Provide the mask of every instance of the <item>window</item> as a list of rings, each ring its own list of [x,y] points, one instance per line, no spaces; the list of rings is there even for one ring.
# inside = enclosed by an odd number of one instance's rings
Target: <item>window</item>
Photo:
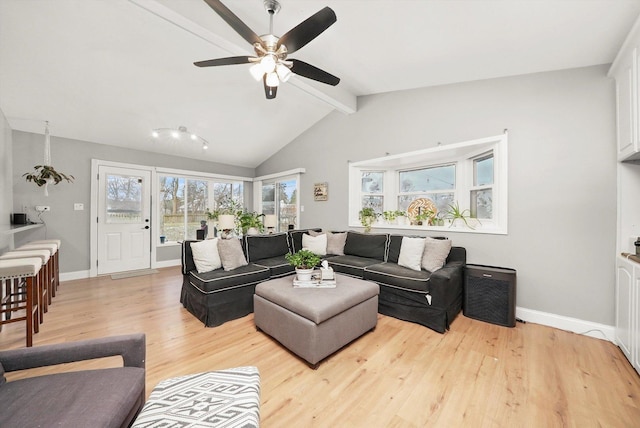
[[[384,172],[376,171],[363,171],[361,175],[361,190],[362,194],[361,203],[361,207],[373,208],[375,212],[382,214],[384,206],[383,186],[384,180]]]
[[[191,178],[182,176],[166,175],[160,174],[159,179],[159,234],[165,236],[167,241],[179,241],[196,239],[196,232],[200,227],[202,221],[208,221],[206,213],[207,209],[216,209],[222,201],[230,198],[243,205],[243,182],[221,182],[207,178]]]
[[[456,187],[456,167],[454,163],[449,165],[437,166],[411,170],[399,171],[398,205],[399,210],[406,211],[411,201],[417,198],[427,198],[433,201],[436,205],[439,213],[447,210],[449,204],[453,203],[455,196],[454,191]]]
[[[288,227],[297,228],[297,179],[292,178],[274,181],[263,181],[261,194],[262,204],[262,213],[266,215],[276,215],[277,223],[276,232],[289,230]]]
[[[440,217],[446,219],[451,206],[456,206],[476,220],[471,221],[473,228],[461,226],[449,228],[449,224],[426,227],[437,229],[482,233],[507,233],[507,133],[503,135],[448,145],[441,145],[429,149],[358,162],[350,164],[349,204],[349,226],[360,226],[358,212],[364,207],[372,207],[378,214],[387,211],[405,211],[414,200],[426,198],[434,202]],[[395,223],[387,225],[379,223],[373,227],[399,227]],[[425,229],[425,226],[409,225],[400,227]]]
[[[266,176],[256,177],[254,180],[254,207],[256,207],[256,212],[268,215],[276,215],[276,227],[274,232],[283,232],[289,229],[294,229],[299,227],[300,221],[300,208],[298,194],[300,190],[300,175],[306,171],[301,168],[291,170]]]

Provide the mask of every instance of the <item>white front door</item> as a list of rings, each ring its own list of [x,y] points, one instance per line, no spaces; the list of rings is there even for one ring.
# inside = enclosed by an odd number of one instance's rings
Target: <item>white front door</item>
[[[103,274],[144,269],[149,269],[151,265],[151,212],[150,195],[151,171],[140,169],[123,168],[108,166],[100,166],[98,177],[98,218],[97,223],[98,259],[97,274]]]

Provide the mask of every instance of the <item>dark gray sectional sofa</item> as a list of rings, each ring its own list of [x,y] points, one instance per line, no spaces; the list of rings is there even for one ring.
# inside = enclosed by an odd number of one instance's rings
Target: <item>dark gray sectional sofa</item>
[[[336,272],[376,282],[380,285],[379,313],[426,326],[443,334],[462,308],[463,274],[467,252],[461,247],[452,247],[444,266],[434,272],[413,270],[397,264],[403,236],[394,234],[367,234],[348,231],[343,255],[328,255],[324,257]],[[193,241],[183,242],[182,261],[183,284],[181,294],[181,304],[207,326],[212,327],[253,312],[253,296],[256,284],[270,279],[293,274],[294,270],[285,259],[285,254],[302,250],[302,236],[308,229],[269,235],[247,236],[242,239],[242,245],[248,265],[229,271],[219,269],[204,273],[198,273],[194,264],[190,246]],[[318,232],[322,229],[310,229]]]

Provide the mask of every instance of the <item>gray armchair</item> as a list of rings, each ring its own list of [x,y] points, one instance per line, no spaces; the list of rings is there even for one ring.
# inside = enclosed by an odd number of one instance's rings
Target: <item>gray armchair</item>
[[[13,427],[61,426],[66,427],[126,427],[130,425],[143,406],[145,399],[145,361],[146,351],[144,334],[126,335],[28,348],[0,351],[0,427],[6,428]],[[110,368],[43,375],[7,382],[3,374],[7,372],[120,355],[123,360],[123,367]]]

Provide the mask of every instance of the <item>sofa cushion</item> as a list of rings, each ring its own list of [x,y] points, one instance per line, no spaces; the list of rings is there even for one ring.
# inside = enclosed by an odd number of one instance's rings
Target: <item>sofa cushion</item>
[[[400,253],[402,242],[405,235],[390,235],[389,240],[388,251],[386,261],[393,263],[397,263]]]
[[[426,237],[424,252],[422,259],[422,267],[428,271],[433,272],[439,269],[444,265],[452,247],[452,241],[447,239],[437,239]]]
[[[327,254],[327,235],[323,233],[315,236],[311,236],[310,234],[302,234],[302,248],[308,250],[317,255],[323,256]]]
[[[244,238],[244,244],[247,261],[252,262],[259,260],[282,256],[289,253],[288,235],[285,233],[276,233],[278,234],[262,235],[246,235]]]
[[[14,427],[114,427],[127,426],[134,417],[144,400],[145,382],[145,370],[137,367],[121,367],[105,369],[78,371],[46,375],[7,382],[0,389],[0,400],[2,407],[0,414],[0,426],[5,428]]]
[[[236,268],[232,271],[218,270],[208,272],[200,274],[196,271],[192,271],[189,276],[189,283],[201,292],[207,294],[214,293],[237,287],[248,286],[267,279],[271,276],[269,268],[251,264]]]
[[[253,263],[256,265],[264,267],[269,268],[270,272],[270,278],[275,278],[291,274],[295,272],[295,268],[286,260],[285,256],[278,256],[276,257],[268,258],[259,260]]]
[[[365,280],[369,280],[381,284],[390,286],[396,288],[427,293],[429,292],[429,279],[432,273],[422,270],[418,271],[407,268],[394,263],[385,262],[372,265],[364,268],[363,276]]]
[[[355,277],[362,278],[365,267],[380,263],[380,260],[372,258],[367,258],[355,256],[345,255],[343,256],[335,256],[326,259],[335,272],[343,273]]]
[[[218,249],[223,269],[226,271],[230,271],[246,265],[248,264],[241,246],[240,240],[233,238],[229,239],[220,239],[218,242]]]
[[[218,250],[218,238],[217,238],[200,241],[190,243],[194,263],[197,271],[201,273],[221,268],[222,264]]]
[[[387,245],[389,238],[389,234],[368,234],[349,231],[346,240],[344,250],[345,255],[357,256],[367,258],[376,259],[380,261],[384,261],[386,257]]]
[[[322,228],[311,228],[313,229],[308,229],[292,230],[288,231],[290,250],[293,253],[300,251],[303,247],[302,246],[302,235],[312,230],[316,232],[322,232]]]

